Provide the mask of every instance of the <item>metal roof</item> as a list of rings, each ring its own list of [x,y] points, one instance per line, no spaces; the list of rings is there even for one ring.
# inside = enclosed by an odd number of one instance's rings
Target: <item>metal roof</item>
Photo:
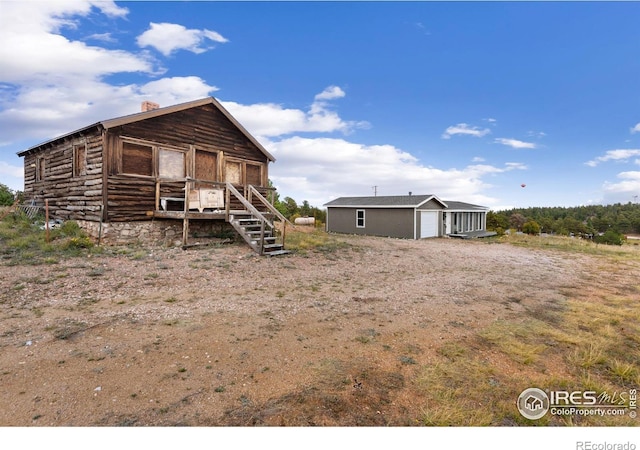
[[[424,195],[383,196],[357,197],[340,197],[329,202],[323,205],[329,207],[367,207],[404,208],[408,207],[415,208],[433,199],[440,203],[446,208],[447,204],[434,195],[430,194]]]
[[[275,161],[275,158],[242,126],[214,97],[208,97],[201,99],[175,105],[119,117],[98,122],[54,138],[17,153],[19,156],[23,156],[32,151],[44,146],[77,134],[81,134],[95,127],[100,127],[107,129],[116,127],[136,122],[201,106],[212,104],[228,119],[271,161]]]
[[[325,204],[326,207],[354,207],[358,208],[362,207],[379,208],[416,208],[433,199],[443,205],[445,210],[452,211],[485,211],[490,209],[486,207],[458,201],[444,201],[432,194],[426,194],[424,195],[383,196],[355,197],[339,197]]]
[[[467,203],[463,202],[453,201],[444,201],[447,205],[447,210],[471,211],[485,211],[489,209],[488,207]]]

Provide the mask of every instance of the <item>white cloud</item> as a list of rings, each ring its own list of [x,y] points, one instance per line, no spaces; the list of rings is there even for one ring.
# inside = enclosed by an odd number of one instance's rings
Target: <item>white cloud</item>
[[[108,1],[67,1],[58,0],[50,2],[2,2],[3,11],[0,20],[0,59],[2,63],[0,74],[0,127],[3,131],[1,146],[7,146],[16,141],[29,141],[33,143],[106,119],[139,111],[142,100],[153,100],[164,106],[204,97],[218,89],[197,77],[174,77],[149,80],[149,76],[156,77],[163,72],[155,67],[153,60],[145,51],[137,54],[121,50],[111,50],[68,39],[60,33],[69,28],[74,28],[91,14],[102,14],[110,18],[123,18],[128,11]],[[145,75],[144,83],[113,85],[103,80],[108,75],[133,72]],[[95,36],[105,38],[109,33]]]
[[[475,126],[471,126],[465,123],[460,123],[456,125],[448,127],[442,135],[441,137],[444,139],[448,139],[452,136],[460,134],[464,135],[468,135],[476,137],[483,137],[491,132],[488,128],[482,129]]]
[[[116,43],[117,41],[112,35],[111,33],[95,33],[97,34],[93,34],[86,37],[86,40],[96,40],[101,42],[110,43]]]
[[[635,126],[631,128],[631,132],[632,134],[636,133],[640,133],[640,122],[635,125]]]
[[[14,166],[7,163],[3,161],[0,161],[0,175],[14,177],[19,178],[23,176],[23,166]]]
[[[74,77],[94,77],[121,72],[153,72],[153,63],[144,55],[136,55],[122,50],[110,50],[88,45],[82,42],[69,40],[57,32],[64,27],[74,27],[77,19],[89,15],[93,5],[111,16],[122,16],[126,14],[126,9],[116,7],[112,2],[71,1],[35,2],[2,2],[3,11],[0,26],[0,58],[3,68],[0,72],[0,81],[23,84],[27,80],[36,80],[52,84],[62,79]]]
[[[599,163],[609,161],[616,161],[627,162],[631,157],[636,156],[640,156],[640,149],[618,149],[614,150],[610,150],[605,153],[605,155],[597,157],[594,159],[586,162],[585,165],[592,167],[596,167]]]
[[[484,162],[485,160],[485,158],[481,157],[474,157],[472,160],[472,162]]]
[[[325,100],[343,97],[345,92],[335,86],[330,86],[316,96],[314,101],[307,112],[300,109],[284,108],[280,105],[272,103],[265,103],[245,105],[230,101],[222,102],[223,106],[246,127],[250,133],[260,137],[269,137],[280,136],[297,132],[341,132],[346,134],[358,128],[369,128],[369,123],[361,121],[344,121],[335,111],[329,110],[329,105]]]
[[[603,187],[605,203],[617,203],[615,202],[625,203],[631,201],[640,194],[640,171],[629,171],[620,173],[616,176],[623,181],[615,182],[605,182]]]
[[[521,149],[525,148],[532,149],[536,148],[536,144],[522,141],[514,139],[504,138],[495,138],[494,142],[517,149]]]
[[[330,86],[326,88],[322,92],[318,94],[314,97],[316,101],[329,100],[344,97],[346,94],[340,87],[336,86]]]
[[[198,54],[204,52],[209,49],[205,47],[207,40],[218,43],[225,43],[229,41],[218,33],[210,30],[188,29],[182,25],[170,23],[155,23],[151,22],[149,29],[137,37],[137,44],[141,47],[153,47],[167,57],[172,53],[178,50],[186,50]]]
[[[508,162],[506,163],[505,164],[506,168],[510,169],[511,170],[517,169],[518,170],[525,170],[529,168],[525,164],[514,162]]]
[[[410,191],[416,194],[435,194],[440,197],[489,205],[495,203],[496,199],[482,193],[491,186],[484,178],[524,167],[513,163],[500,167],[483,164],[476,164],[461,168],[441,169],[425,165],[412,155],[392,145],[366,145],[347,141],[343,139],[292,137],[275,141],[262,141],[278,160],[270,169],[270,176],[279,190],[299,200],[306,200],[318,206],[338,196],[371,195],[371,186],[378,185],[378,195],[402,195]]]

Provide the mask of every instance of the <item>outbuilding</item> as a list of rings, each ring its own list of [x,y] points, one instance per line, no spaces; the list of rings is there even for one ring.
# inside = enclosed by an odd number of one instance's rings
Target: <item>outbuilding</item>
[[[496,233],[486,231],[486,214],[489,208],[477,205],[456,201],[445,201],[432,194],[419,195],[354,197],[339,197],[325,204],[327,211],[326,230],[330,232],[382,236],[409,239],[418,239],[447,236],[465,238],[490,236]]]

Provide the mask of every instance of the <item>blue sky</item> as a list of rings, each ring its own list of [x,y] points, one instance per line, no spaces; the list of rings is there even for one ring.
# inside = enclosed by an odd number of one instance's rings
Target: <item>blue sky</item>
[[[640,201],[640,2],[123,2],[68,0],[0,2],[0,183],[22,190],[22,162],[15,152],[95,122],[139,111],[142,100],[151,100],[165,106],[213,95],[277,158],[269,173],[280,194],[319,206],[339,196],[365,195],[434,194],[445,200],[467,201],[497,209],[534,206],[564,206]]]

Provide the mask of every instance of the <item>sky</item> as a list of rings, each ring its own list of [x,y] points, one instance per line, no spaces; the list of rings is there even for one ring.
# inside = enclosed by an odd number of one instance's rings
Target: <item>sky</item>
[[[494,210],[536,206],[564,206],[640,202],[640,2],[209,2],[53,0],[0,0],[0,182],[15,190],[23,190],[23,164],[16,152],[96,122],[138,112],[146,99],[167,106],[213,95],[276,159],[268,173],[281,196],[318,207],[339,196],[433,194],[442,199],[481,204]]]

